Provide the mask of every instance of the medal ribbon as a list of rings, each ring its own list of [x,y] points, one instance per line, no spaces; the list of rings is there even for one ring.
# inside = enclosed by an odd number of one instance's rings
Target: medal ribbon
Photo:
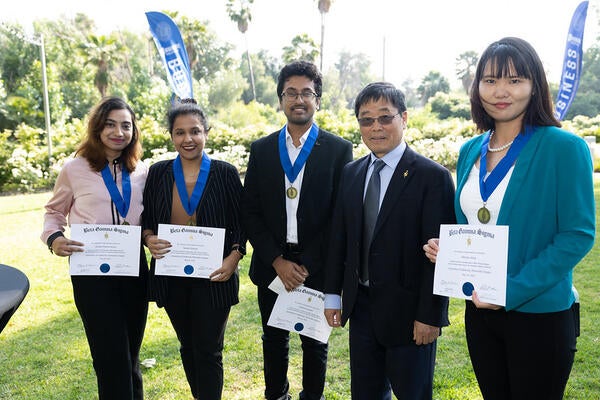
[[[173,169],[175,181],[180,200],[184,209],[189,216],[193,215],[199,203],[206,185],[210,168],[211,160],[205,152],[203,152],[201,164],[197,180],[191,195],[188,197],[180,156],[178,155],[174,161],[173,165]]]
[[[111,174],[109,165],[107,163],[101,172],[104,183],[117,210],[123,219],[125,219],[129,209],[131,198],[131,184],[129,172],[124,165],[121,165],[122,177],[122,181],[123,197],[120,193],[115,180]]]
[[[487,132],[481,146],[481,151],[479,177],[479,183],[480,193],[483,201],[486,202],[490,196],[508,172],[522,150],[532,136],[533,136],[534,130],[532,126],[525,126],[524,132],[518,134],[507,153],[500,161],[490,174],[486,180],[485,177],[487,171],[486,164],[486,156],[488,149],[488,145],[490,138],[490,131]]]
[[[282,128],[279,134],[279,151],[280,161],[285,174],[290,182],[293,183],[305,164],[316,141],[318,134],[318,127],[314,122],[308,136],[300,151],[300,153],[292,166],[286,146],[286,129],[287,125]]]

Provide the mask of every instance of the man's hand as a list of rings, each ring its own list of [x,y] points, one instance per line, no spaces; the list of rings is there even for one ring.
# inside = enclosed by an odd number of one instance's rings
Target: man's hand
[[[341,326],[341,310],[339,309],[325,309],[324,312],[327,321],[330,326],[335,328]]]
[[[417,345],[424,345],[429,344],[436,340],[440,333],[440,327],[432,326],[415,320],[414,324],[413,333],[413,339]]]
[[[283,283],[287,291],[290,291],[295,288],[303,284],[305,280],[308,275],[307,269],[291,261],[285,259],[281,256],[279,256],[273,261],[273,266],[277,274]]]

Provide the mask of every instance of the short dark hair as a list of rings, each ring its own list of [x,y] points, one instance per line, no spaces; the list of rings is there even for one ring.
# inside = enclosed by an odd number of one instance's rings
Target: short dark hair
[[[373,82],[364,87],[359,93],[356,98],[354,108],[356,117],[358,118],[360,107],[366,103],[372,101],[377,101],[382,98],[383,98],[393,104],[401,114],[402,113],[407,110],[404,93],[399,89],[398,89],[392,84],[388,82]]]
[[[490,63],[492,73],[497,79],[515,74],[528,79],[532,81],[532,96],[525,112],[523,120],[524,125],[551,126],[561,126],[560,122],[554,117],[551,94],[542,62],[535,50],[527,41],[514,37],[506,37],[489,45],[480,57],[470,92],[471,112],[472,118],[478,129],[483,132],[494,128],[496,122],[484,109],[480,97],[479,84],[483,77],[484,70],[487,64]]]
[[[118,97],[109,96],[102,99],[96,106],[92,108],[88,116],[88,120],[86,136],[75,153],[88,160],[91,168],[98,172],[102,170],[107,163],[104,144],[103,144],[100,136],[104,128],[109,114],[114,110],[126,110],[130,113],[132,122],[132,136],[131,141],[121,153],[120,158],[128,171],[130,172],[134,171],[137,163],[140,159],[142,155],[142,149],[140,139],[140,133],[138,128],[134,111],[127,102]]]
[[[318,97],[320,98],[322,94],[322,75],[315,64],[307,61],[300,60],[298,61],[294,61],[284,66],[280,72],[278,77],[277,92],[277,96],[281,101],[283,89],[286,80],[293,76],[304,76],[310,79],[314,84],[315,91]]]
[[[179,116],[184,115],[192,114],[198,116],[206,134],[210,129],[208,125],[208,121],[204,112],[194,99],[181,99],[173,104],[167,115],[168,125],[168,130],[171,135],[173,132],[173,127],[175,119]]]

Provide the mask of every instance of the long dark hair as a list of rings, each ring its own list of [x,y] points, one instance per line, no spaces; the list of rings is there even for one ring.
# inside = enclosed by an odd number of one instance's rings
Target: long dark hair
[[[132,108],[122,99],[117,97],[105,97],[91,110],[88,116],[87,132],[84,140],[76,151],[76,155],[79,155],[87,159],[92,169],[99,172],[103,169],[107,162],[105,151],[105,147],[101,140],[100,136],[105,126],[107,118],[111,111],[116,110],[126,110],[130,113],[132,122],[132,137],[130,142],[122,152],[120,158],[126,169],[130,172],[134,171],[136,166],[142,155],[142,147],[140,141],[140,133],[136,122],[136,118]]]
[[[560,122],[554,117],[552,100],[545,72],[541,61],[535,50],[529,43],[522,39],[514,37],[506,37],[489,45],[480,58],[478,63],[474,80],[470,91],[471,112],[472,118],[478,129],[483,132],[494,128],[496,122],[484,109],[480,97],[479,84],[483,77],[484,70],[487,64],[490,63],[492,73],[497,79],[515,74],[528,79],[532,81],[532,95],[524,115],[523,123],[527,125],[548,126],[561,126]]]

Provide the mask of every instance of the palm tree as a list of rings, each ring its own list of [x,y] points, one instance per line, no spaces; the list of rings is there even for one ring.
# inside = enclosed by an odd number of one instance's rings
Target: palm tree
[[[439,92],[449,93],[450,87],[448,80],[437,71],[431,71],[422,79],[421,83],[417,89],[417,93],[418,93],[422,103],[422,105],[425,105],[429,99]]]
[[[282,60],[286,63],[296,60],[302,60],[312,62],[314,63],[319,52],[315,41],[305,33],[294,36],[290,46],[285,46],[283,49],[283,53]]]
[[[461,80],[463,88],[467,94],[469,94],[470,88],[475,75],[475,70],[479,56],[476,51],[467,51],[460,54],[456,59],[456,71],[457,77]]]
[[[256,94],[252,64],[247,41],[247,38],[245,34],[248,28],[251,18],[250,7],[254,0],[227,0],[226,9],[230,18],[233,22],[237,23],[238,29],[244,36],[246,47],[246,54],[248,63],[253,99],[256,100]]]
[[[324,40],[325,25],[324,20],[325,14],[328,13],[332,3],[333,3],[333,0],[318,0],[318,8],[321,15],[321,31],[320,54],[320,70],[323,71],[323,62]]]
[[[92,64],[96,66],[96,70],[94,78],[94,84],[98,90],[101,97],[105,96],[109,85],[110,75],[110,63],[122,53],[123,47],[116,37],[110,36],[88,34],[86,42],[80,44],[78,47],[86,59],[85,64]]]

